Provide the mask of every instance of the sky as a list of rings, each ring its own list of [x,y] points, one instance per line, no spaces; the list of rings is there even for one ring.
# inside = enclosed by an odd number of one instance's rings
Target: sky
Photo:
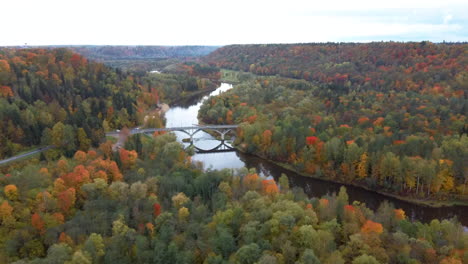
[[[90,45],[212,45],[278,43],[333,42],[406,41],[421,41],[426,40],[434,42],[451,41],[449,42],[468,41],[468,0],[328,0],[324,1],[310,0],[228,0],[47,0],[1,0],[0,45]]]

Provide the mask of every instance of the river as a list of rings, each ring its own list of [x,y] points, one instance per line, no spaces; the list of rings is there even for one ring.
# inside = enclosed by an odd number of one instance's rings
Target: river
[[[326,194],[337,193],[342,185],[335,183],[312,178],[299,175],[260,158],[235,151],[229,152],[202,154],[196,154],[191,158],[195,162],[199,161],[203,163],[206,169],[222,169],[227,168],[232,169],[236,169],[244,167],[251,168],[255,168],[260,175],[267,177],[271,176],[277,179],[283,172],[288,176],[291,186],[295,186],[302,187],[307,195],[312,196],[319,197]],[[438,219],[440,220],[457,216],[459,220],[464,226],[468,226],[468,208],[461,206],[434,208],[417,205],[352,186],[346,186],[350,202],[355,200],[363,202],[370,208],[374,210],[378,208],[379,204],[386,200],[394,204],[395,208],[402,208],[410,220],[418,220],[424,222],[428,222],[433,219]],[[209,96],[217,95],[232,88],[232,84],[222,83],[219,88],[209,94],[200,98],[195,98],[192,102],[187,105],[172,106],[165,114],[166,120],[166,127],[190,126],[198,124],[197,116],[201,105]],[[219,145],[219,141],[215,139],[209,134],[201,131],[194,135],[194,144],[201,149],[211,149]],[[177,138],[181,143],[183,138],[187,138],[187,134],[176,132]],[[187,145],[190,143],[182,143]]]

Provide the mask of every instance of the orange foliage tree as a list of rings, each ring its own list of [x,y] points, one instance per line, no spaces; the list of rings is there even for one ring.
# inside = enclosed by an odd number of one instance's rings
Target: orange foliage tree
[[[75,153],[74,158],[74,159],[81,163],[84,163],[86,161],[87,157],[86,153],[83,151],[79,150]]]
[[[260,181],[260,177],[255,173],[250,173],[243,177],[243,185],[249,190],[256,190],[259,186]]]
[[[14,95],[10,87],[8,86],[0,86],[0,96],[3,97],[12,97]]]
[[[125,169],[130,169],[134,167],[136,163],[138,156],[137,152],[135,150],[129,151],[123,148],[122,147],[119,151],[120,159],[122,163],[122,167]]]
[[[7,201],[4,201],[0,206],[0,219],[3,221],[8,218],[12,216],[13,209],[12,205],[11,207]]]
[[[279,193],[279,190],[277,185],[274,179],[264,179],[266,180],[262,180],[262,191],[266,194],[271,195]]]
[[[361,227],[361,232],[367,234],[373,233],[380,234],[383,232],[383,227],[380,223],[374,222],[370,220],[367,220],[365,224]]]
[[[394,210],[395,216],[395,218],[398,220],[404,220],[406,218],[405,211],[402,209],[396,209]]]

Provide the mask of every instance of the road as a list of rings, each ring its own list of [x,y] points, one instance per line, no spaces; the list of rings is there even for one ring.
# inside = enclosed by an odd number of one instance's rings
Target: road
[[[30,156],[35,154],[40,153],[47,150],[54,148],[53,144],[49,146],[39,148],[26,153],[21,154],[16,156],[11,157],[0,161],[0,165],[1,165],[14,161],[18,160],[22,158]]]

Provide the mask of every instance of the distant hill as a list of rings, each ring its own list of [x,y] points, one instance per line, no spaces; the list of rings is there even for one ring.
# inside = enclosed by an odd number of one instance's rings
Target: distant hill
[[[468,88],[464,80],[468,62],[468,44],[460,43],[442,43],[420,42],[403,43],[393,42],[377,42],[373,43],[323,43],[289,44],[247,45],[231,45],[220,48],[203,58],[204,62],[223,68],[253,73],[259,75],[278,75],[291,78],[303,79],[333,86],[344,86],[356,88],[368,86],[375,90],[387,89],[406,90],[416,90],[431,89],[435,86],[443,86],[458,90],[464,90]]]
[[[69,46],[66,48],[69,48],[80,54],[81,54],[90,59],[101,62],[112,67],[135,72],[145,72],[153,70],[162,70],[168,66],[184,61],[192,61],[209,54],[220,47],[218,46]]]
[[[112,60],[123,59],[160,59],[173,58],[196,57],[207,55],[220,47],[218,46],[70,46],[68,47],[89,58],[105,60],[112,59]]]

